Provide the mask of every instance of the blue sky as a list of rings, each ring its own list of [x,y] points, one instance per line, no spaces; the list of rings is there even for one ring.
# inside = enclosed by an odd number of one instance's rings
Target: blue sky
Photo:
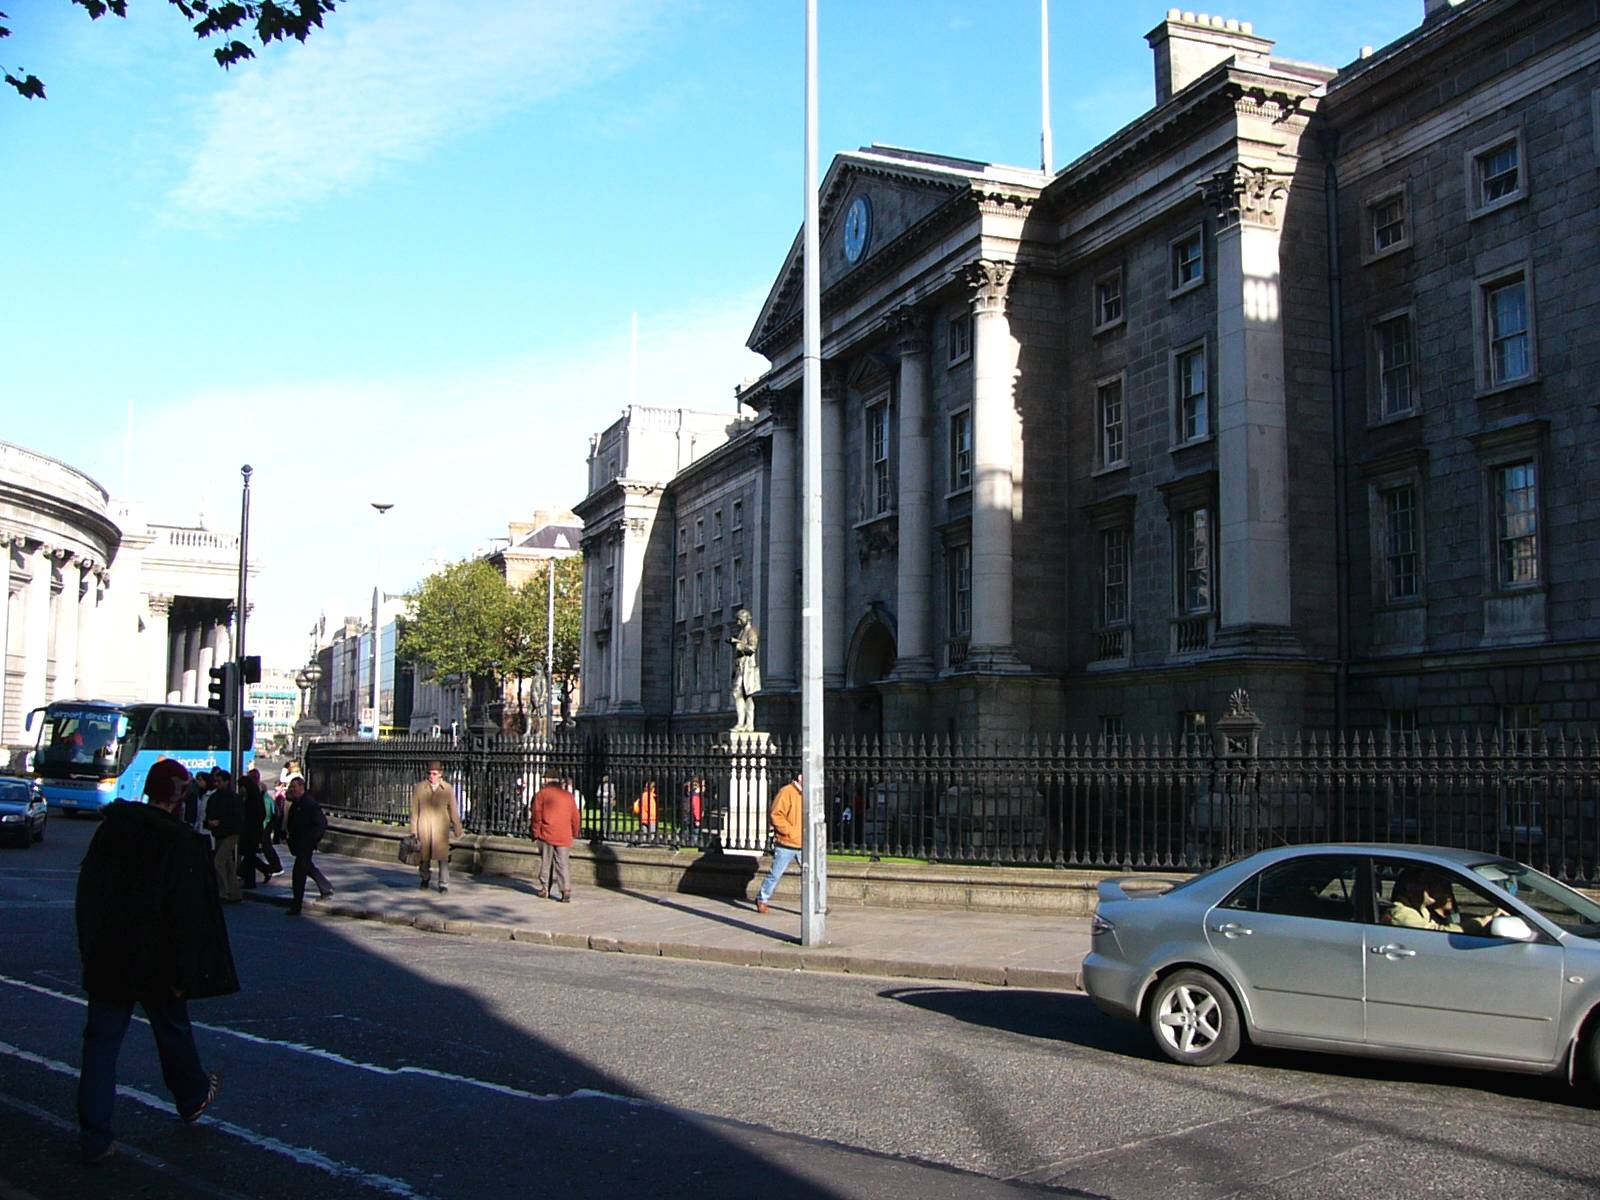
[[[389,500],[386,584],[397,592],[414,584],[426,559],[463,557],[536,508],[570,506],[584,494],[587,444],[626,404],[631,313],[639,314],[639,402],[731,411],[733,387],[763,367],[742,345],[802,218],[803,0],[348,0],[306,44],[274,48],[224,74],[166,2],[132,0],[129,19],[92,21],[65,0],[10,0],[13,36],[0,44],[0,64],[44,77],[48,102],[0,98],[5,287],[0,306],[0,436],[62,459],[122,492],[127,405],[137,415],[127,487],[156,520],[187,522],[208,505],[218,527],[237,527],[239,464],[254,465],[252,541],[263,564],[250,641],[279,666],[299,663],[316,616],[364,610],[378,563],[371,500]],[[877,141],[990,161],[1038,164],[1038,0],[819,0],[820,158]],[[1165,16],[1166,4],[1056,3],[1052,4],[1052,109],[1058,168],[1148,108],[1154,95],[1146,34]],[[1422,0],[1242,0],[1223,15],[1249,21],[1287,57],[1338,65],[1418,24]]]

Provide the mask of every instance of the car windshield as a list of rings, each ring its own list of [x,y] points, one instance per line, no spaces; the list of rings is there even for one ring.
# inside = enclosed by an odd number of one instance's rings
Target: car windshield
[[[0,801],[17,802],[26,802],[31,798],[32,790],[31,784],[18,780],[0,780]]]
[[[1587,938],[1600,938],[1600,905],[1539,871],[1511,860],[1499,859],[1471,866],[1473,873],[1496,888],[1518,899],[1567,932]]]

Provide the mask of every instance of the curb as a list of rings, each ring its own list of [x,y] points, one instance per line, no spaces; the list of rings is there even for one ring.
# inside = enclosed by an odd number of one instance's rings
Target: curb
[[[371,921],[432,933],[544,945],[561,948],[783,970],[875,976],[926,981],[944,981],[1026,989],[1082,992],[1079,972],[977,964],[933,963],[852,954],[835,949],[721,947],[544,930],[464,919],[449,919],[432,914],[407,915],[364,908],[354,903],[307,900],[303,915]],[[244,893],[246,900],[286,909],[290,901],[286,895]]]

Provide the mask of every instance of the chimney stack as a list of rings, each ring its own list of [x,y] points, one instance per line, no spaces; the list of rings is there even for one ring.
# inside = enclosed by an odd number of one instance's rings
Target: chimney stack
[[[1254,35],[1252,24],[1207,14],[1169,9],[1166,20],[1147,35],[1147,41],[1154,52],[1157,106],[1164,104],[1183,88],[1221,63],[1238,58],[1244,65],[1265,65],[1275,41]],[[1437,0],[1426,0],[1431,5]]]

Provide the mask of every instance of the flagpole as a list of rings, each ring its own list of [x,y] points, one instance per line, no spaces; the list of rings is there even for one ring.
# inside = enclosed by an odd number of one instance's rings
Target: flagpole
[[[802,722],[803,822],[801,945],[816,946],[826,942],[826,831],[823,786],[824,779],[822,546],[820,295],[818,264],[817,39],[816,0],[806,0],[805,103],[805,211],[803,242],[803,453],[804,523],[802,636],[803,646]]]
[[[1047,176],[1051,174],[1053,153],[1050,111],[1049,33],[1048,0],[1041,0],[1041,169]]]

